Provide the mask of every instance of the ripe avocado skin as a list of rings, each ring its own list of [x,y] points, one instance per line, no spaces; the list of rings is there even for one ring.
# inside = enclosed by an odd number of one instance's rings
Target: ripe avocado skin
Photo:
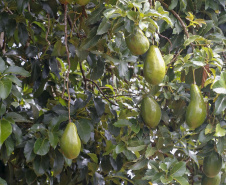
[[[77,133],[77,129],[74,123],[70,122],[69,122],[65,129],[63,134],[60,140],[60,146],[63,153],[65,157],[69,158],[67,159],[72,159],[76,158],[79,154],[81,149],[81,142],[79,137]]]
[[[206,106],[203,99],[202,95],[197,85],[193,84],[192,83],[190,91],[191,99],[186,111],[186,122],[188,126],[192,129],[195,129],[201,125],[202,125],[205,120],[206,116]]]
[[[147,53],[146,58],[144,62],[144,66],[143,68],[144,72],[144,76],[147,82],[153,85],[157,85],[162,82],[163,79],[165,75],[165,63],[163,59],[162,55],[158,47],[154,45],[151,45]]]
[[[145,53],[148,49],[150,45],[149,41],[142,31],[143,30],[138,29],[138,30],[135,34],[131,34],[127,36],[126,37],[125,39],[127,46],[133,55],[141,55]]]
[[[141,115],[145,124],[151,128],[155,128],[159,123],[161,118],[161,110],[159,104],[151,97],[146,97],[142,100],[141,109]]]
[[[208,176],[203,175],[201,183],[201,185],[220,185],[221,179],[221,177],[220,172],[219,174],[212,178],[206,177]]]
[[[203,163],[203,171],[206,176],[212,178],[216,176],[220,171],[222,167],[222,159],[221,155],[214,151],[210,155],[205,157]]]

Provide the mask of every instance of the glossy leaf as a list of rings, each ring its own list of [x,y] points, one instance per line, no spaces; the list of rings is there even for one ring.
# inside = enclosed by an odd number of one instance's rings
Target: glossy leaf
[[[12,128],[11,123],[6,120],[0,120],[0,147],[1,147],[5,140],[10,136],[12,132]]]

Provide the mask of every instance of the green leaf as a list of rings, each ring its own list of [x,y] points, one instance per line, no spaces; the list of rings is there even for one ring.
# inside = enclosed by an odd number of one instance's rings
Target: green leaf
[[[104,114],[105,108],[105,104],[102,100],[101,98],[94,98],[94,105],[97,112],[97,113],[98,116],[102,116],[103,112]]]
[[[168,7],[170,11],[171,10],[174,9],[177,5],[178,4],[178,0],[172,0],[170,6]]]
[[[145,157],[148,158],[154,155],[157,150],[155,147],[149,146],[148,147],[145,153]]]
[[[146,146],[147,145],[139,145],[141,146],[127,147],[127,149],[133,152],[135,152],[143,150]]]
[[[28,185],[29,185],[33,184],[37,177],[33,170],[32,170],[28,168],[29,169],[25,172],[26,182]]]
[[[12,82],[10,80],[6,79],[1,79],[0,82],[0,98],[5,99],[8,97],[11,91],[12,87]]]
[[[96,154],[92,153],[91,153],[86,154],[90,156],[90,158],[94,161],[92,162],[98,163],[98,159]]]
[[[6,139],[10,136],[12,132],[12,128],[11,123],[5,120],[0,120],[0,149],[2,145]]]
[[[0,56],[0,73],[4,72],[5,68],[6,70],[5,62]]]
[[[21,87],[22,85],[21,81],[15,76],[13,75],[7,75],[7,79],[8,79],[14,83],[18,86]]]
[[[26,77],[30,76],[30,73],[23,68],[21,67],[15,66],[11,66],[7,68],[4,72],[6,74],[13,73],[11,74],[16,74]]]
[[[6,107],[5,104],[1,103],[0,104],[0,116],[3,116],[4,115],[6,111]]]
[[[62,154],[57,150],[55,150],[55,154],[53,168],[53,172],[54,176],[56,176],[61,173],[64,166],[64,158]]]
[[[152,160],[151,161],[150,159],[149,164],[155,171],[159,172],[159,165],[156,161]]]
[[[221,94],[226,94],[226,71],[225,71],[221,73],[220,79],[213,84],[213,89],[216,93]]]
[[[0,177],[0,184],[3,185],[7,185],[7,182],[3,179]]]
[[[206,40],[204,38],[198,35],[194,35],[190,36],[186,41],[185,39],[184,46],[187,46],[191,43],[195,41],[199,41]]]
[[[8,137],[5,141],[6,150],[7,152],[7,156],[10,156],[14,150],[14,139],[13,141],[12,137]]]
[[[48,155],[44,156],[36,156],[35,160],[33,162],[33,166],[34,172],[35,172],[37,176],[41,176],[42,175],[46,172],[49,167],[49,159]]]
[[[12,124],[12,131],[16,140],[16,145],[18,145],[22,143],[22,130],[16,125],[18,124]]]
[[[131,170],[139,170],[145,167],[147,167],[147,165],[148,159],[143,159],[137,162],[131,166],[130,167]]]
[[[92,133],[93,128],[89,120],[83,119],[80,120],[75,122],[75,124],[77,128],[78,133],[81,139],[84,143],[87,143],[89,140],[91,136],[91,131]]]
[[[49,131],[48,134],[50,145],[55,149],[59,141],[59,136],[58,132],[53,132]]]
[[[6,118],[10,118],[14,120],[16,122],[21,122],[30,123],[32,122],[21,115],[15,112],[9,112],[8,114],[7,112]]]
[[[34,140],[30,140],[26,142],[24,149],[24,155],[26,159],[27,164],[28,163],[34,160],[35,156],[34,151],[33,153],[33,149],[35,141]]]
[[[188,180],[183,177],[174,177],[175,180],[182,185],[189,185],[189,182],[187,181]]]
[[[101,35],[105,33],[107,33],[111,26],[111,23],[104,17],[97,30],[97,35]]]
[[[215,115],[218,115],[222,113],[226,108],[226,96],[221,94],[217,99],[215,103],[215,112],[214,110]]]
[[[173,177],[178,177],[183,176],[186,171],[186,163],[181,161],[181,162],[176,163],[172,168],[170,171],[170,175]]]
[[[226,130],[222,128],[221,127],[220,123],[219,122],[216,126],[216,130],[214,136],[218,137],[222,137],[226,135]]]
[[[115,127],[121,127],[128,126],[132,126],[132,123],[125,119],[122,119],[118,121],[113,124]]]
[[[41,138],[37,139],[34,145],[34,153],[38,155],[46,155],[48,153],[50,146],[49,140],[46,138],[42,139],[44,138]]]

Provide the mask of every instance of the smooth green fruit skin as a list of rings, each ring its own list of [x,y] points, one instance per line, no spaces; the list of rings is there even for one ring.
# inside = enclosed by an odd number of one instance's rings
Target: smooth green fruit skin
[[[205,175],[203,175],[201,183],[201,185],[220,185],[221,179],[221,177],[220,172],[218,175],[212,178],[210,178]]]
[[[90,0],[74,0],[76,3],[82,6],[84,6],[90,2]]]
[[[142,100],[141,109],[141,115],[145,124],[151,128],[155,128],[159,123],[161,118],[161,110],[159,104],[151,97],[146,97]]]
[[[68,159],[72,159],[76,158],[79,154],[81,149],[81,142],[79,137],[77,133],[77,129],[74,123],[70,122],[69,122],[61,138],[60,142],[60,146],[63,153]]]
[[[147,53],[146,60],[145,58],[143,70],[144,72],[144,76],[147,82],[153,85],[157,85],[157,84],[161,83],[165,75],[165,63],[162,56],[160,51],[157,46],[151,45]]]
[[[210,155],[205,157],[203,163],[203,171],[206,176],[212,178],[216,176],[220,171],[222,167],[222,159],[221,155],[214,151]]]
[[[186,122],[188,126],[192,129],[195,129],[201,125],[202,125],[205,120],[207,112],[206,111],[206,106],[203,99],[202,95],[197,85],[193,84],[192,83],[190,93],[191,97],[190,102],[187,108],[186,113]]]
[[[126,37],[125,41],[126,41],[127,46],[133,55],[141,55],[145,53],[149,48],[150,44],[149,41],[142,31],[143,30],[139,30],[134,34],[132,34]]]

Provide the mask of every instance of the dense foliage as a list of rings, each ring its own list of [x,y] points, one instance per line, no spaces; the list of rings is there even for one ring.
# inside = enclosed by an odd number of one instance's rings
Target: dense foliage
[[[189,185],[200,184],[203,177],[203,160],[214,151],[224,159],[220,174],[221,178],[221,184],[226,184],[226,168],[225,164],[226,142],[226,73],[225,69],[226,21],[226,0],[93,0],[84,6],[75,3],[64,5],[57,0],[0,0],[0,146],[0,184],[73,184],[96,185],[137,184],[141,185],[154,184],[174,184]],[[157,45],[163,56],[166,66],[166,74],[162,82],[156,85],[150,85],[144,78],[143,66],[146,55],[133,55],[127,46],[125,39],[128,35],[135,33],[138,29],[142,30],[148,39],[151,45]],[[190,85],[195,82],[199,86],[207,109],[207,116],[203,124],[195,129],[190,129],[186,123],[186,110],[190,101]],[[81,152],[76,159],[68,159],[61,154],[60,139],[69,121],[68,112],[71,120],[76,125],[81,142]],[[152,96],[161,108],[161,120],[156,128],[151,128],[144,124],[141,114],[141,102],[145,95]]]

